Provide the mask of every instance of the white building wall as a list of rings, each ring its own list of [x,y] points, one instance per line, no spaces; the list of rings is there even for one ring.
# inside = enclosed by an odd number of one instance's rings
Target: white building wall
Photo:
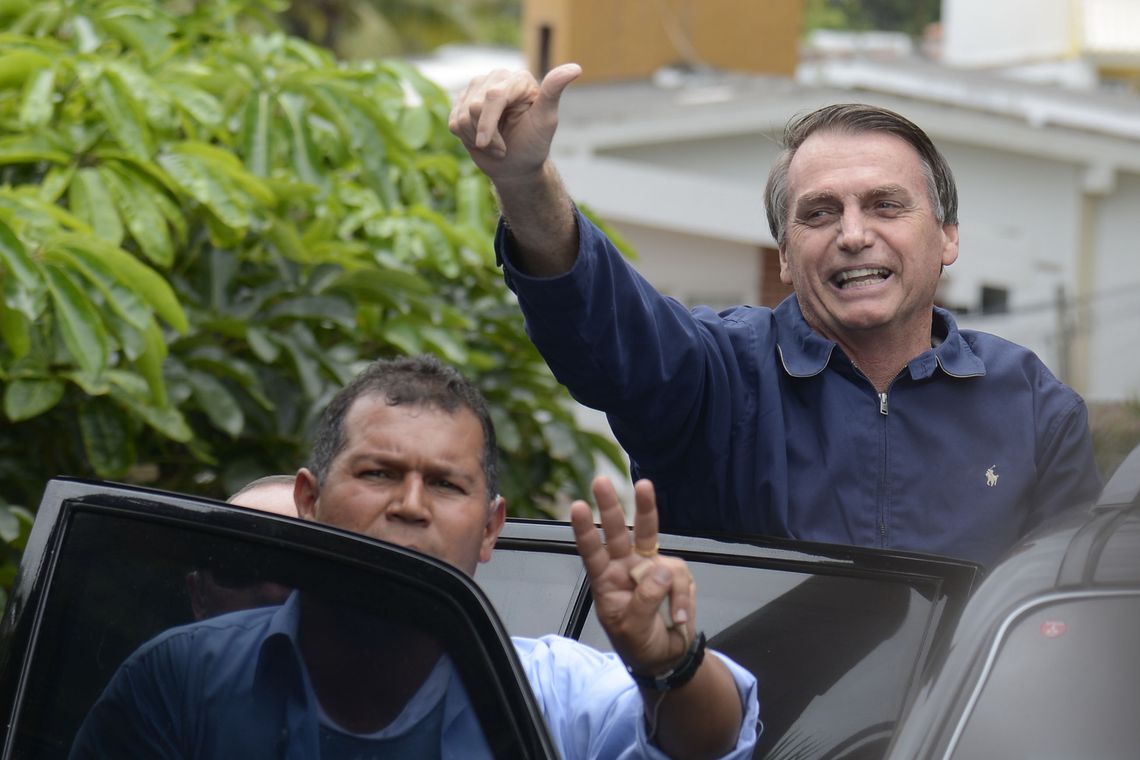
[[[1090,363],[1097,371],[1092,373],[1086,395],[1090,400],[1140,399],[1140,174],[1119,175],[1115,190],[1100,200],[1098,223],[1096,227],[1098,258],[1096,269],[1092,278]]]
[[[959,189],[960,259],[948,269],[946,296],[952,303],[978,307],[982,284],[1009,288],[1011,311],[1036,308],[1044,301],[1052,301],[1057,284],[1075,281],[1080,173],[1075,165],[1049,161],[983,148],[939,143],[955,175]]]
[[[687,306],[705,305],[718,309],[744,304],[756,304],[759,299],[758,285],[760,276],[758,248],[747,245],[618,222],[613,224],[639,254],[634,264],[638,271],[662,293],[676,298]]]
[[[601,155],[610,155],[692,174],[756,184],[762,188],[769,168],[779,150],[779,136],[759,133],[750,133],[695,140],[675,141],[636,146],[629,146],[603,151]]]
[[[1071,10],[1072,0],[942,0],[943,61],[951,66],[980,67],[1062,58],[1070,54],[1074,45]]]

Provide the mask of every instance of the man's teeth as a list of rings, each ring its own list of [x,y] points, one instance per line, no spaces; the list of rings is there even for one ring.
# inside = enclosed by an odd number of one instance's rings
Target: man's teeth
[[[834,278],[838,287],[843,288],[857,287],[874,284],[883,281],[891,275],[890,271],[883,268],[861,268],[842,272]]]

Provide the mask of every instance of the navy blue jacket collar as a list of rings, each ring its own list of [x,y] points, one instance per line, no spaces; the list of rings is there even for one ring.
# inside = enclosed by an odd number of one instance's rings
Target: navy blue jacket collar
[[[793,293],[774,309],[778,332],[777,347],[784,370],[793,377],[811,377],[823,371],[837,347],[836,343],[821,336],[810,327],[803,317],[796,297]],[[932,341],[937,346],[911,360],[907,367],[913,379],[918,380],[930,377],[939,365],[946,374],[956,377],[984,376],[986,371],[984,363],[972,350],[960,331],[951,313],[939,307],[934,307]]]

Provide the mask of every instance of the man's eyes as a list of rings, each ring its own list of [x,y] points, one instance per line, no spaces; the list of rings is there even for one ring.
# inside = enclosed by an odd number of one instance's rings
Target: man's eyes
[[[465,490],[459,485],[447,479],[437,479],[430,481],[430,485],[435,488],[453,493],[460,494],[465,493]]]
[[[823,207],[825,208],[819,208],[807,209],[799,214],[799,220],[810,223],[823,221],[829,217],[834,213],[834,209]]]
[[[360,477],[375,481],[386,482],[397,481],[405,477],[403,472],[389,468],[371,468],[361,472]],[[429,477],[424,480],[428,487],[450,493],[463,494],[467,492],[463,486],[447,478],[441,477]]]

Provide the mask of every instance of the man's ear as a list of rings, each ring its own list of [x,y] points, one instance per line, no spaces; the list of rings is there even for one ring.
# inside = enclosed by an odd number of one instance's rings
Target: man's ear
[[[792,281],[786,245],[779,246],[779,261],[780,267],[779,276],[782,283],[791,285]]]
[[[954,224],[944,224],[942,228],[943,236],[944,240],[941,261],[943,267],[948,266],[954,263],[958,257],[959,251],[959,232],[958,225]]]
[[[501,496],[496,496],[489,509],[487,521],[485,525],[479,560],[482,564],[490,561],[495,543],[505,523],[506,513],[506,499]]]
[[[319,482],[315,474],[307,468],[302,468],[297,473],[294,484],[294,501],[300,518],[317,522],[317,507],[320,489]]]

